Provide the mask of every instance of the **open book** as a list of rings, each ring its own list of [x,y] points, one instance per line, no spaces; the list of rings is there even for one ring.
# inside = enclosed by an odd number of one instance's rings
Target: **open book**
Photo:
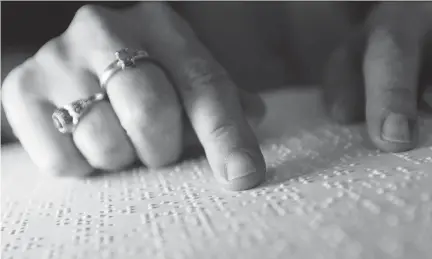
[[[135,169],[117,174],[110,174],[84,180],[52,179],[38,173],[23,150],[17,146],[2,149],[2,183],[1,190],[2,258],[173,258],[177,259],[226,258],[268,259],[275,258],[381,258],[431,258],[432,248],[432,120],[422,122],[422,146],[410,152],[395,154],[380,153],[371,145],[362,126],[343,127],[332,124],[323,114],[317,91],[303,91],[280,92],[265,96],[269,113],[257,131],[268,166],[268,182],[255,189],[238,193],[221,190],[215,182],[204,158],[189,160],[170,168],[151,172],[144,169]]]

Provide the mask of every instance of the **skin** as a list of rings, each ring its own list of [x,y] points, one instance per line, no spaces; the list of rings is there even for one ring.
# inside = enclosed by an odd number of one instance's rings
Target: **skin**
[[[43,171],[64,176],[87,176],[97,169],[117,171],[129,166],[138,160],[149,167],[156,168],[175,163],[186,147],[201,144],[217,181],[225,188],[231,190],[243,190],[252,188],[264,181],[266,172],[264,160],[251,125],[258,122],[265,112],[262,101],[258,96],[245,92],[239,85],[265,84],[263,78],[273,78],[273,84],[281,84],[288,77],[294,79],[295,75],[279,54],[269,51],[272,37],[278,37],[278,32],[269,31],[267,37],[259,37],[258,31],[249,29],[249,15],[242,17],[211,5],[171,7],[161,2],[144,2],[123,10],[114,10],[93,6],[86,6],[80,9],[65,32],[47,43],[33,56],[12,71],[4,81],[2,94],[4,110],[15,134],[34,162]],[[383,3],[376,6],[364,22],[340,28],[323,47],[329,54],[313,53],[314,48],[309,46],[310,54],[321,60],[311,65],[300,58],[305,77],[310,72],[321,68],[323,72],[324,97],[330,116],[340,123],[366,122],[371,140],[379,148],[388,152],[405,151],[416,147],[418,136],[417,123],[419,100],[426,85],[431,83],[429,54],[432,50],[428,33],[432,27],[431,3]],[[100,102],[83,118],[73,135],[62,135],[52,126],[51,115],[55,108],[101,91],[96,78],[106,66],[113,61],[113,52],[125,47],[139,49],[144,48],[169,71],[169,76],[158,66],[152,63],[142,63],[134,69],[122,71],[110,79],[106,90],[111,102]],[[209,18],[219,12],[238,21],[224,31],[210,23],[202,28],[197,21],[200,14]],[[320,41],[316,34],[299,34],[298,48]],[[337,25],[350,16],[335,16],[329,7],[329,15]],[[239,56],[225,55],[224,46],[234,46]],[[273,23],[285,24],[288,16],[282,16]],[[293,18],[297,6],[293,4],[289,9]],[[233,37],[219,37],[232,33]],[[312,12],[315,7],[306,5]],[[263,22],[262,28],[270,28]]]

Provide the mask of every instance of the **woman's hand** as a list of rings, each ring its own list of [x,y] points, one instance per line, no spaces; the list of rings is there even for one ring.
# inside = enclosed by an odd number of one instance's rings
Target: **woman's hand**
[[[175,162],[189,142],[183,141],[196,135],[203,147],[216,179],[226,188],[236,190],[252,188],[265,179],[265,163],[256,138],[246,119],[241,100],[247,100],[255,115],[263,116],[263,103],[259,98],[242,93],[234,84],[226,72],[199,41],[187,23],[164,3],[156,2],[139,3],[131,9],[116,11],[94,6],[86,6],[80,9],[67,30],[41,48],[36,55],[10,73],[3,84],[3,105],[9,121],[16,135],[32,159],[42,170],[61,175],[83,176],[91,173],[94,169],[117,170],[130,166],[138,159],[150,167],[159,167]],[[106,89],[110,102],[102,101],[94,104],[80,121],[72,135],[61,134],[54,126],[51,116],[55,109],[80,99],[86,98],[101,91],[98,78],[107,66],[115,60],[114,53],[123,48],[145,50],[167,70],[169,75],[159,66],[151,62],[137,62],[136,67],[120,71],[108,81]]]
[[[418,118],[421,110],[430,110],[423,98],[426,87],[432,85],[432,4],[428,2],[414,3],[409,2],[399,3],[388,2],[380,4],[373,10],[364,27],[353,33],[352,37],[334,52],[329,62],[325,80],[325,97],[329,112],[333,118],[342,123],[351,123],[366,120],[369,134],[372,141],[376,146],[384,151],[391,152],[406,151],[416,147],[419,137],[418,126],[419,122]]]

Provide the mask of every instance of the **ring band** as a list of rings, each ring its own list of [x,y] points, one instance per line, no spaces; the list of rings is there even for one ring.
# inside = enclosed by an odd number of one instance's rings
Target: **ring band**
[[[87,98],[78,100],[64,106],[56,109],[52,114],[52,118],[54,125],[58,130],[60,132],[65,134],[68,133],[73,133],[77,126],[79,122],[81,117],[86,113],[93,104],[106,98],[106,94],[103,92],[101,93],[97,93]]]
[[[111,63],[103,72],[99,79],[100,86],[102,89],[106,89],[106,85],[111,77],[118,72],[125,69],[135,67],[136,61],[149,58],[149,56],[147,52],[143,50],[132,50],[125,48],[115,52],[116,60]]]

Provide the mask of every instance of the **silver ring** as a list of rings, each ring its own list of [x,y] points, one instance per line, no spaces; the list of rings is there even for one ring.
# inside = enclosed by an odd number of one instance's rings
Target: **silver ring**
[[[64,133],[73,133],[77,126],[79,122],[81,117],[85,114],[94,103],[100,101],[104,100],[106,97],[106,95],[103,91],[102,93],[98,93],[87,98],[78,100],[57,109],[53,112],[52,117],[53,122],[55,127],[57,128],[59,132]]]
[[[125,69],[135,67],[136,61],[150,57],[147,52],[143,50],[132,50],[125,48],[115,52],[116,60],[111,63],[103,72],[99,78],[100,88],[105,89],[108,82],[111,77],[118,72]]]

